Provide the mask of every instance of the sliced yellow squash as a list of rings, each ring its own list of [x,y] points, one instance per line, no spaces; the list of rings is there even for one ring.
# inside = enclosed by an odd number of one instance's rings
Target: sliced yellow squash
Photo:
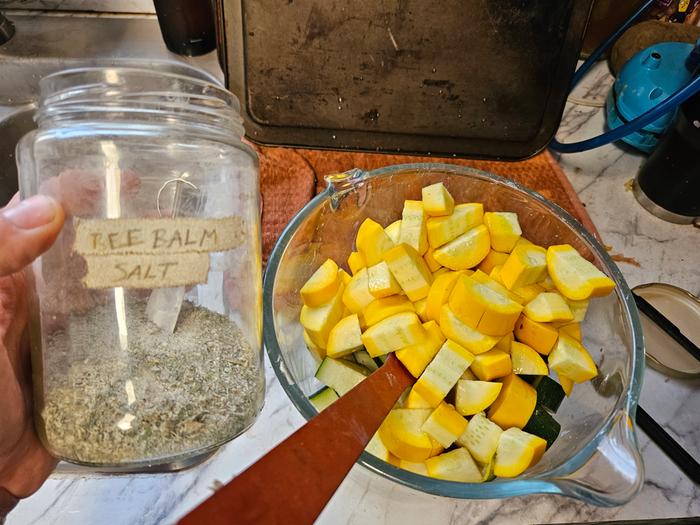
[[[495,456],[494,470],[494,474],[499,477],[510,478],[518,476],[530,466],[538,461],[546,447],[546,441],[540,437],[532,435],[517,428],[509,428],[501,434]]]
[[[325,349],[321,348],[313,342],[308,332],[304,328],[303,333],[303,337],[305,344],[313,356],[320,362],[325,356]]]
[[[348,257],[347,263],[349,268],[352,275],[354,275],[363,268],[366,268],[367,264],[363,255],[360,252],[352,251]]]
[[[424,399],[434,407],[438,406],[472,362],[475,357],[467,350],[448,338],[438,352],[415,383],[413,389]]]
[[[493,250],[503,252],[511,252],[522,233],[519,223],[517,214],[510,212],[486,212],[484,215],[484,223],[488,229],[490,237],[491,247]]]
[[[474,459],[483,464],[491,462],[497,449],[500,437],[503,431],[500,427],[491,421],[482,413],[476,413],[470,420],[465,431],[457,441],[459,445],[466,447]]]
[[[535,283],[536,284],[532,284],[513,289],[512,292],[516,295],[521,298],[521,304],[525,304],[531,301],[538,295],[546,290],[539,284]]]
[[[502,351],[508,353],[510,353],[511,344],[514,340],[514,335],[512,331],[501,338],[495,346],[494,348]]]
[[[493,277],[484,273],[478,269],[471,274],[471,276],[474,280],[492,289],[500,294],[508,297],[515,302],[521,304],[525,304],[521,297],[506,288],[499,279]],[[493,274],[500,267],[496,266],[492,272]]]
[[[379,434],[383,443],[391,453],[400,459],[415,462],[421,462],[442,452],[442,447],[426,433],[420,429],[432,412],[432,409],[393,409],[380,426]]]
[[[514,332],[515,338],[519,341],[530,346],[542,355],[548,355],[554,347],[559,336],[558,330],[551,325],[534,321],[522,314],[515,325]]]
[[[418,315],[422,322],[426,322],[430,319],[427,316],[427,297],[414,302],[414,307]]]
[[[365,307],[359,315],[360,323],[363,329],[372,326],[386,318],[402,312],[415,312],[415,307],[407,297],[399,295],[395,295],[375,300]]]
[[[432,409],[433,407],[425,400],[411,388],[409,391],[404,403],[404,408],[411,409],[423,409],[427,408]]]
[[[502,383],[485,381],[460,379],[457,384],[455,398],[455,406],[457,411],[464,416],[470,416],[486,410],[497,398],[502,387]]]
[[[385,253],[392,248],[394,244],[384,230],[381,225],[369,218],[363,221],[358,230],[356,238],[356,247],[358,252],[362,255],[367,266],[371,266],[381,261]]]
[[[559,327],[560,334],[563,333],[568,335],[579,342],[583,341],[582,340],[582,335],[580,323],[576,322],[572,322],[566,324]]]
[[[509,253],[499,252],[494,250],[490,250],[486,257],[482,261],[478,266],[478,269],[488,275],[492,271],[494,267],[503,265],[509,257]]]
[[[497,349],[489,350],[491,351],[476,355],[474,360],[470,367],[471,370],[478,379],[482,381],[489,381],[509,375],[512,371],[511,357],[509,354]]]
[[[403,209],[399,237],[399,243],[403,243],[409,245],[421,255],[425,253],[428,247],[428,240],[426,226],[427,217],[421,201],[405,200]]]
[[[393,465],[399,467],[401,460],[390,452],[381,439],[378,432],[373,435],[373,436],[366,447],[365,451],[384,461]]]
[[[338,272],[338,266],[333,260],[327,259],[312,275],[300,289],[300,294],[305,305],[313,307],[319,306],[331,300],[335,294],[341,281]]]
[[[573,320],[580,323],[584,321],[587,311],[589,304],[589,299],[577,301],[568,299],[567,298],[567,302],[571,311],[573,315]]]
[[[396,356],[404,365],[414,377],[418,378],[433,359],[438,352],[445,341],[445,337],[442,333],[441,329],[435,321],[428,321],[422,325],[426,335],[424,340],[417,344],[406,347],[396,351]]]
[[[435,260],[444,266],[453,270],[462,270],[471,268],[479,264],[487,256],[490,245],[488,229],[482,224],[468,230],[453,240],[437,248],[433,254]]]
[[[524,309],[524,314],[529,318],[538,322],[568,322],[573,320],[573,315],[567,303],[562,296],[554,292],[542,292],[526,305]]]
[[[352,314],[340,320],[330,331],[326,351],[326,356],[333,358],[339,358],[350,354],[361,348],[363,345],[361,338],[361,330],[357,314]]]
[[[342,299],[343,304],[353,313],[359,313],[376,299],[369,291],[369,280],[367,268],[362,268],[353,276],[349,284],[345,287]]]
[[[434,248],[429,247],[426,251],[423,257],[429,269],[433,274],[440,269],[443,268],[434,258]]]
[[[573,391],[574,386],[574,382],[570,379],[562,375],[558,375],[558,378],[561,385],[566,395],[566,396],[570,396],[572,391]]]
[[[422,426],[421,429],[428,434],[445,448],[450,447],[455,441],[465,430],[467,426],[467,420],[455,410],[453,406],[442,401],[434,410]]]
[[[443,334],[468,350],[474,355],[486,352],[493,348],[500,338],[483,334],[464,323],[453,313],[448,304],[444,304],[441,310],[440,323]]]
[[[483,214],[483,205],[475,203],[469,203],[456,206],[452,214],[442,217],[433,217],[429,218],[426,225],[427,229],[428,240],[431,247],[437,248],[455,239],[470,229],[482,224]]]
[[[432,275],[424,260],[415,249],[406,244],[400,244],[389,250],[385,255],[385,259],[392,273],[407,296],[413,302],[417,301],[427,296],[432,282]]]
[[[422,200],[425,211],[428,216],[442,216],[449,215],[453,212],[454,206],[454,199],[441,181],[439,182],[422,188]]]
[[[380,262],[367,268],[368,280],[368,288],[371,295],[376,298],[380,298],[401,293],[401,287],[394,277],[385,261]]]
[[[302,306],[300,317],[300,322],[313,344],[320,349],[325,349],[327,345],[328,337],[331,330],[342,317],[343,309],[343,302],[342,300],[344,288],[341,284],[338,288],[333,298],[323,305],[316,307]]]
[[[525,426],[530,418],[536,405],[537,397],[535,389],[515,374],[510,374],[501,380],[503,385],[498,397],[490,407],[487,412],[488,418],[504,429],[515,427],[521,428]]]
[[[549,371],[547,365],[539,353],[532,348],[524,344],[513,341],[511,345],[511,350],[510,354],[512,363],[512,370],[514,374],[523,375],[548,375]]]
[[[546,257],[548,273],[560,293],[570,300],[582,300],[609,294],[614,288],[614,282],[599,270],[593,264],[582,257],[577,250],[568,244],[549,246]]]
[[[544,278],[547,271],[546,256],[546,249],[532,244],[517,247],[513,249],[508,258],[503,264],[500,273],[500,277],[504,285],[510,290],[536,283]]]
[[[394,244],[399,244],[400,231],[401,223],[401,219],[395,221],[389,225],[384,229],[387,236],[391,239]]]
[[[557,344],[550,354],[548,359],[549,367],[556,372],[560,376],[564,376],[578,383],[586,381],[596,377],[597,373],[597,367],[588,352],[578,341],[566,334],[561,333],[559,337]]]
[[[425,462],[415,462],[403,460],[399,460],[399,468],[424,476],[428,476],[427,468]]]
[[[426,311],[427,318],[431,320],[439,321],[440,317],[440,312],[443,304],[447,303],[450,295],[460,275],[460,272],[448,271],[434,278],[433,282],[427,296]]]
[[[346,287],[348,285],[352,278],[353,277],[344,270],[345,269],[339,268],[338,271],[338,275],[342,284]]]
[[[446,480],[473,483],[478,483],[482,481],[482,476],[476,464],[469,453],[465,448],[458,448],[454,450],[426,460],[426,466],[430,477]]]
[[[361,335],[361,339],[367,351],[371,357],[375,357],[399,350],[406,347],[420,343],[425,339],[426,335],[422,325],[416,314],[411,312],[403,312],[384,319],[369,328]]]

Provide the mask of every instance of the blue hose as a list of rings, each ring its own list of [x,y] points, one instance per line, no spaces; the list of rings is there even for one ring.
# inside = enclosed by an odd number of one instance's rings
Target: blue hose
[[[667,112],[672,110],[695,94],[700,91],[700,76],[696,76],[692,81],[646,113],[619,127],[592,138],[573,143],[564,144],[553,138],[549,145],[552,150],[562,153],[572,153],[585,151],[599,147],[615,141],[648,125]],[[575,87],[596,61],[611,44],[655,1],[648,0],[602,44],[592,53],[575,73],[572,80],[571,89]]]

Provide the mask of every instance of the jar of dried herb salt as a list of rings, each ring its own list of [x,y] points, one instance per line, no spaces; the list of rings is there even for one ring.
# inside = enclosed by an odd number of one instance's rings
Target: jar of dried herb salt
[[[182,465],[215,449],[250,427],[262,407],[264,391],[261,334],[261,265],[259,183],[256,155],[241,139],[243,131],[236,97],[202,77],[123,67],[69,69],[41,80],[41,102],[35,118],[39,128],[23,138],[17,151],[22,198],[38,194],[50,195],[62,203],[68,219],[53,248],[34,263],[30,323],[37,429],[47,449],[61,459],[102,469],[135,470]]]

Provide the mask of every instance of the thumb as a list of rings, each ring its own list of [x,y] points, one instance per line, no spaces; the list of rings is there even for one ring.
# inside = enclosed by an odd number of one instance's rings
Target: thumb
[[[29,264],[52,245],[59,233],[64,221],[64,212],[60,205],[50,197],[42,195],[38,195],[0,209],[0,277],[17,272]]]

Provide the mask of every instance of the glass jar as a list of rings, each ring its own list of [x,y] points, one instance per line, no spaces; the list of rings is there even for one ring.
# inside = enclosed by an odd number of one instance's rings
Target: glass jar
[[[41,80],[41,101],[35,117],[39,128],[25,136],[17,147],[21,197],[48,194],[63,204],[67,222],[55,244],[33,264],[30,321],[37,429],[46,448],[59,459],[107,470],[136,470],[186,464],[190,459],[203,456],[251,426],[263,404],[264,388],[261,335],[261,260],[259,184],[257,157],[241,140],[243,134],[238,101],[233,94],[203,79],[152,70],[117,67],[66,70]]]

